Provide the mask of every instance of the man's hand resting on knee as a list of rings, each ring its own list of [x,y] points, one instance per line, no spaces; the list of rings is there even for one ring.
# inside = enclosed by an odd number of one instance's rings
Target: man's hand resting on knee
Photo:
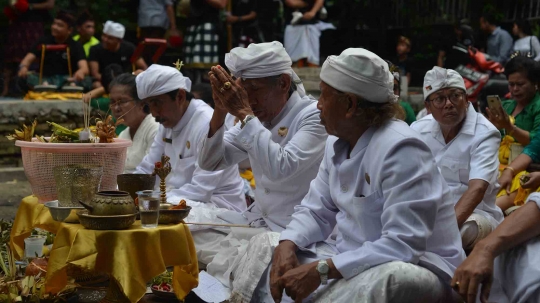
[[[270,275],[270,287],[272,296],[275,302],[277,303],[281,302],[282,294],[285,287],[282,285],[280,280],[283,275],[290,270],[296,268],[299,264],[298,259],[296,255],[297,247],[292,241],[283,241],[275,248],[272,264]]]

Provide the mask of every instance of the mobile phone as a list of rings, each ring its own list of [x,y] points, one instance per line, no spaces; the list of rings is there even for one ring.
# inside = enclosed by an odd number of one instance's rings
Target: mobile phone
[[[502,108],[502,103],[499,96],[497,95],[489,95],[491,96],[487,96],[487,100],[488,106],[490,110],[497,110],[500,108]]]

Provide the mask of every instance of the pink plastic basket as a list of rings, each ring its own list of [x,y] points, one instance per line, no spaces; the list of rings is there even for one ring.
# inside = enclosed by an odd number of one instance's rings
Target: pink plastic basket
[[[21,147],[22,157],[25,173],[30,184],[34,195],[38,197],[39,202],[42,203],[57,199],[56,186],[53,171],[53,167],[71,164],[91,164],[103,166],[103,175],[101,181],[100,190],[116,190],[117,184],[116,178],[118,174],[122,174],[124,169],[127,149],[133,143],[129,140],[116,138],[113,143],[44,143],[40,142],[35,139],[31,142],[21,141],[16,141],[15,145]]]

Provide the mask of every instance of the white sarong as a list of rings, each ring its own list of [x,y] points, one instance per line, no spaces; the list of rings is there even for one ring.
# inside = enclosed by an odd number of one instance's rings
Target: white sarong
[[[285,30],[284,39],[284,46],[292,61],[295,62],[301,59],[306,58],[309,63],[319,65],[320,61],[320,40],[321,32],[328,29],[336,29],[333,25],[329,23],[319,21],[318,23],[305,25],[287,25]]]
[[[322,302],[326,303],[353,302],[398,302],[402,303],[411,302],[455,302],[458,296],[451,288],[432,272],[422,267],[408,263],[396,261],[383,264],[367,270],[349,280],[344,279],[330,280],[328,285],[322,285],[309,297],[303,302]],[[279,241],[279,233],[266,232],[253,237],[245,254],[238,259],[237,266],[232,272],[232,292],[229,303],[241,302],[274,303],[270,293],[269,280],[270,264],[274,250]],[[332,246],[324,242],[319,242],[309,251],[298,251],[299,263],[304,264],[331,257],[337,253]],[[286,297],[285,292],[281,302],[293,302],[292,298]]]
[[[509,302],[514,303],[535,303],[540,302],[540,237],[536,237],[523,244],[508,251],[502,254],[495,259],[494,268],[494,278],[499,281],[502,289],[507,297]],[[502,302],[497,298],[493,298],[495,302]],[[493,296],[489,296],[491,301]]]

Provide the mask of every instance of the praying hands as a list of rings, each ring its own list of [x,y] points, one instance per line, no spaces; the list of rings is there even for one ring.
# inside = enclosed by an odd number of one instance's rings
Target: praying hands
[[[215,110],[226,112],[237,117],[241,120],[244,120],[245,116],[254,114],[250,106],[246,90],[238,83],[240,79],[235,80],[220,66],[212,67],[212,68],[209,74],[215,105]]]

